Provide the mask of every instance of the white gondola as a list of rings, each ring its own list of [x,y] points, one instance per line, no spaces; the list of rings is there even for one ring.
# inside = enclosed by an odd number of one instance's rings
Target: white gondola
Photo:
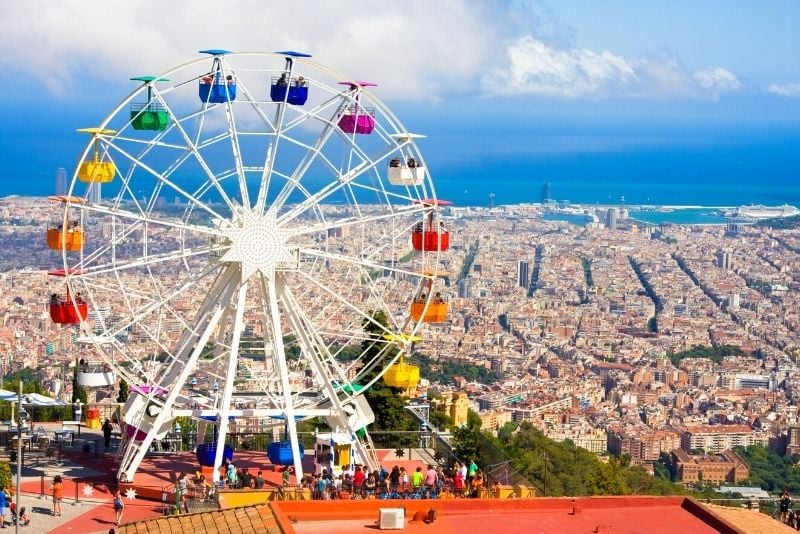
[[[425,170],[421,163],[415,158],[410,156],[408,157],[396,157],[390,160],[388,166],[388,180],[392,185],[405,186],[417,186],[423,184],[425,177]],[[411,140],[426,137],[422,135],[408,133],[392,135],[399,143],[404,144],[409,143]]]
[[[80,386],[94,388],[115,386],[116,380],[116,375],[108,365],[100,363],[87,363],[77,372],[77,381]]]

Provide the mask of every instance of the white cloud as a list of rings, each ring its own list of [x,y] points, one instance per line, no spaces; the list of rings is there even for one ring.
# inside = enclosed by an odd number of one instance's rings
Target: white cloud
[[[488,95],[526,94],[573,98],[715,98],[722,92],[742,90],[737,76],[722,67],[708,67],[693,73],[678,62],[659,58],[627,58],[611,52],[569,46],[571,32],[541,2],[520,0],[508,4],[459,0],[387,2],[383,0],[354,0],[345,4],[335,0],[269,3],[258,0],[185,0],[177,3],[158,0],[29,0],[6,3],[0,25],[0,66],[6,74],[24,73],[41,81],[52,92],[71,99],[71,94],[91,82],[126,84],[129,76],[158,73],[197,57],[196,50],[219,47],[236,51],[297,50],[314,54],[314,60],[339,70],[350,78],[374,80],[380,84],[377,94],[383,99],[436,100],[452,94],[482,91]]]
[[[490,94],[513,94],[530,93],[551,96],[576,97],[602,95],[621,85],[626,85],[637,81],[636,73],[624,59],[607,52],[598,53],[584,49],[557,50],[529,36],[520,39],[508,48],[508,64],[492,70],[482,81],[483,90]]]
[[[134,75],[158,73],[197,57],[198,49],[225,48],[236,51],[267,51],[293,49],[314,54],[314,60],[336,69],[353,78],[379,81],[381,95],[417,99],[437,99],[448,87],[462,88],[473,81],[489,54],[497,30],[481,6],[458,0],[445,0],[433,3],[422,0],[388,3],[381,0],[363,0],[345,3],[332,0],[309,0],[302,2],[264,2],[260,0],[219,1],[199,0],[171,2],[156,0],[58,0],[33,0],[5,4],[0,22],[1,69],[32,74],[55,93],[65,94],[89,80],[123,82]]]
[[[510,43],[506,48],[506,59],[482,78],[482,88],[486,94],[529,94],[570,98],[644,97],[653,98],[685,97],[704,98],[717,98],[721,92],[738,91],[743,85],[734,74],[722,67],[708,67],[691,74],[678,61],[655,58],[628,59],[608,51],[597,52],[583,48],[555,48],[531,36],[525,36]]]
[[[777,95],[794,98],[800,98],[800,83],[791,83],[787,84],[771,84],[768,88],[769,92]]]
[[[734,74],[724,68],[718,67],[710,67],[694,72],[693,77],[702,88],[711,93],[717,95],[721,92],[726,92],[737,91],[742,88],[742,84]]]

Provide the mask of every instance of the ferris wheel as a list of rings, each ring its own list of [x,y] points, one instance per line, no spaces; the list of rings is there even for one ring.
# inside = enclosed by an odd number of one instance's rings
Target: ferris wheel
[[[153,441],[164,437],[178,415],[196,418],[207,464],[218,468],[231,451],[225,440],[233,420],[238,428],[283,428],[284,463],[293,465],[298,478],[303,472],[296,420],[319,416],[333,429],[353,437],[354,454],[370,467],[378,467],[365,427],[375,419],[362,393],[387,372],[399,383],[408,366],[401,360],[423,323],[445,321],[447,305],[438,288],[442,255],[451,240],[440,219],[441,206],[414,134],[409,132],[375,95],[372,83],[353,80],[297,52],[251,53],[205,50],[202,57],[158,75],[132,78],[138,86],[96,127],[79,130],[90,136],[66,196],[55,198],[63,207],[58,223],[48,230],[48,246],[59,251],[64,268],[51,272],[65,279],[64,289],[49,306],[55,322],[79,325],[87,358],[101,361],[106,372],[130,384],[118,478],[130,482]]]

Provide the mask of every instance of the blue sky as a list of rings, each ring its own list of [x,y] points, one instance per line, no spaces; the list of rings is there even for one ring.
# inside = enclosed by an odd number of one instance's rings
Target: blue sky
[[[237,51],[295,49],[313,53],[316,60],[359,78],[381,82],[377,92],[411,129],[460,140],[459,144],[431,141],[431,157],[443,161],[479,150],[503,151],[529,138],[536,139],[537,150],[553,154],[616,149],[621,145],[661,144],[682,139],[681,128],[755,124],[800,127],[800,4],[794,0],[616,1],[498,1],[460,0],[390,2],[374,0],[267,3],[255,0],[171,2],[107,0],[36,0],[6,4],[0,25],[1,65],[15,96],[1,101],[0,152],[6,174],[51,182],[54,166],[71,166],[85,140],[73,133],[75,127],[97,124],[134,87],[129,76],[156,73],[197,57],[196,50],[218,46]],[[780,134],[797,136],[795,128]],[[559,131],[567,124],[570,136]]]

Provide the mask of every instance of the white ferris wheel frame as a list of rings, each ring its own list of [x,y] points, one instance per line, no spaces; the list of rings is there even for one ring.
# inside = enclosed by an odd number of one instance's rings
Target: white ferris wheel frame
[[[127,406],[126,423],[147,433],[143,440],[128,439],[118,474],[120,480],[131,480],[151,443],[163,435],[177,416],[216,417],[216,468],[221,465],[230,417],[282,417],[291,444],[295,474],[303,476],[295,419],[320,415],[354,437],[353,418],[358,398],[410,347],[397,339],[412,339],[422,325],[408,314],[410,299],[432,283],[440,263],[440,250],[422,251],[407,266],[380,256],[398,251],[398,242],[412,230],[409,221],[423,220],[437,210],[436,192],[414,137],[370,90],[356,82],[335,91],[330,80],[352,79],[308,59],[293,57],[281,68],[234,67],[236,59],[279,62],[286,54],[251,53],[213,55],[222,72],[237,76],[237,100],[191,107],[186,100],[170,98],[197,82],[210,58],[203,58],[172,68],[133,91],[104,119],[79,160],[90,161],[94,150],[116,167],[117,193],[104,200],[98,183],[82,184],[76,168],[67,198],[63,215],[64,228],[77,216],[82,228],[96,220],[108,225],[108,237],[76,255],[63,248],[61,254],[70,294],[84,293],[92,309],[105,307],[113,293],[125,320],[81,325],[82,339],[129,384],[150,387]],[[267,403],[238,407],[236,377],[246,325],[248,292],[256,292],[263,314],[264,357],[271,352],[280,382],[262,388]],[[268,75],[287,71],[306,75],[309,90],[320,94],[306,109],[255,96],[255,87],[243,82],[244,75]],[[169,124],[164,130],[138,134],[124,118],[130,104],[147,93],[169,113]],[[317,398],[303,398],[291,382],[284,338],[288,329],[316,378]],[[343,112],[366,104],[375,109],[375,132],[385,148],[364,148],[363,135],[343,132],[336,123]],[[216,336],[213,358],[219,391],[197,403],[185,390],[204,355],[204,347]],[[397,186],[389,184],[384,177],[390,156],[413,154],[425,176],[420,184]],[[346,231],[362,234],[363,249],[358,255],[315,245],[311,237]],[[386,301],[390,293],[373,279],[374,272],[385,273],[381,278],[412,280],[417,289],[406,294],[405,314],[391,313],[399,307]],[[349,342],[336,344],[326,340],[336,334],[318,327],[325,309],[352,314],[346,330]],[[301,260],[337,266],[351,286],[348,293],[301,265]],[[381,345],[379,351],[362,351],[360,372],[337,361],[341,348],[361,342]],[[204,299],[193,315],[177,311],[178,302],[203,282],[208,283]],[[158,209],[159,198],[168,191],[187,205],[181,217],[166,216]],[[173,265],[187,272],[177,285],[158,284],[153,271]],[[206,175],[195,190],[182,185],[180,170],[189,162]],[[259,166],[248,160],[247,138],[270,139]],[[133,354],[125,340],[131,330],[139,333],[154,350],[150,355]],[[289,173],[276,167],[285,146],[303,153]],[[345,195],[349,206],[341,217],[326,216],[327,203],[338,195]],[[231,168],[215,169],[211,152],[225,145],[233,160]],[[322,294],[328,300],[321,310],[308,310],[307,296],[296,292],[299,281],[308,294]],[[184,332],[171,347],[166,344],[162,328],[170,321]],[[374,469],[376,460],[369,447],[355,438],[356,452]],[[311,169],[329,169],[330,180],[315,188],[311,183]],[[367,321],[387,337],[380,341],[356,332]],[[160,251],[158,235],[178,235],[178,248]],[[338,164],[326,150],[335,138],[347,151]],[[265,130],[253,132],[236,113],[243,108]],[[310,122],[320,127],[307,143],[294,134]],[[377,245],[368,245],[370,229],[391,224]],[[171,151],[178,154],[158,169],[152,154]],[[369,308],[353,301],[355,286],[366,291]],[[147,197],[137,198],[143,176],[154,183]],[[358,202],[358,194],[372,194],[381,202],[375,205]],[[372,319],[375,310],[385,311],[388,328]],[[255,199],[251,198],[252,174],[261,174]],[[155,364],[155,349],[167,354],[164,367]],[[129,281],[143,271],[151,286]],[[121,251],[134,242],[142,248],[127,256]],[[203,201],[211,192],[220,198],[219,205]],[[177,75],[187,77],[179,82],[165,81]],[[206,129],[222,114],[224,121]],[[428,307],[432,291],[425,296]]]

